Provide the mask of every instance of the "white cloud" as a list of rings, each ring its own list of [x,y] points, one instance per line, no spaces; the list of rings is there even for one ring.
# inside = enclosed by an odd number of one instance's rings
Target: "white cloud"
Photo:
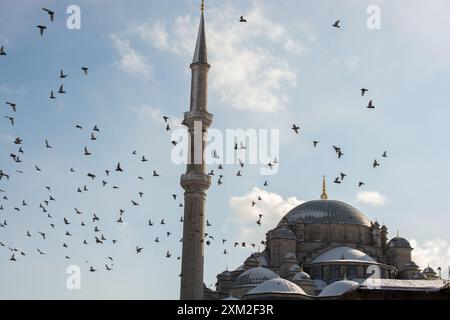
[[[292,54],[299,55],[307,51],[305,44],[298,39],[298,30],[294,33],[282,24],[272,21],[260,5],[254,3],[252,8],[244,14],[249,22],[248,24],[237,23],[236,19],[241,13],[229,6],[224,5],[214,8],[210,8],[210,15],[216,17],[209,21],[206,16],[207,32],[207,41],[209,60],[212,65],[211,82],[211,89],[217,93],[222,101],[235,108],[240,109],[263,112],[274,112],[286,106],[287,100],[286,87],[295,87],[297,78],[296,74],[289,66],[287,56]],[[193,55],[197,28],[198,21],[190,16],[179,17],[168,28],[160,22],[138,26],[133,29],[144,41],[157,48],[186,56]],[[314,39],[313,36],[306,39]]]
[[[265,240],[265,235],[267,231],[273,229],[281,219],[289,210],[303,202],[295,197],[284,198],[276,193],[268,192],[255,187],[248,193],[243,196],[234,196],[230,198],[229,204],[232,210],[231,216],[227,222],[236,226],[238,230],[237,238],[242,241],[258,241]],[[259,218],[259,214],[263,214],[261,226],[257,226],[256,222]],[[252,207],[252,201],[256,201],[256,205]],[[259,195],[263,201],[257,201]]]
[[[377,191],[362,191],[358,193],[356,197],[356,201],[365,204],[376,207],[382,206],[386,203],[387,199],[386,197],[382,195]]]
[[[113,41],[113,45],[118,49],[119,54],[119,58],[116,62],[119,67],[124,71],[133,76],[140,77],[148,78],[152,72],[152,68],[145,60],[142,55],[131,47],[129,40],[122,38],[116,34],[111,34],[111,40]]]
[[[412,252],[412,259],[423,269],[429,264],[437,272],[438,267],[442,267],[442,276],[447,279],[448,273],[448,267],[450,267],[450,245],[447,241],[442,239],[438,239],[428,240],[423,243],[419,243],[414,239],[410,240],[411,245],[414,249]]]

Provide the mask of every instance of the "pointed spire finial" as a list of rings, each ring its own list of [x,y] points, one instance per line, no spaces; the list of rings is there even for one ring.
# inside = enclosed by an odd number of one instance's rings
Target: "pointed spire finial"
[[[204,0],[202,0],[201,3],[201,11],[203,14],[204,10]]]
[[[328,195],[326,189],[326,177],[324,174],[323,178],[322,189],[322,193],[320,198],[323,200],[327,200],[328,199]]]

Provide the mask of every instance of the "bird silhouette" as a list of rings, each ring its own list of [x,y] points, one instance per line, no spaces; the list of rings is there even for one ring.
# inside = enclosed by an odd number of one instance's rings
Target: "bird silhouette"
[[[375,109],[375,105],[374,107],[373,102],[374,101],[370,100],[367,107],[369,109]]]
[[[374,160],[373,165],[372,164],[373,168],[379,167],[377,166],[381,166],[380,165],[377,160]]]
[[[295,125],[294,123],[291,129],[297,134],[299,134],[299,131],[300,127]]]
[[[363,88],[361,90],[361,96],[364,97],[365,93],[369,91],[367,90],[369,89]]]
[[[64,92],[64,88],[62,84],[59,88],[58,93],[63,94],[67,93],[66,92],[65,90]]]
[[[0,48],[0,56],[7,56],[6,51],[5,53],[4,48],[2,45]]]
[[[336,28],[340,28],[340,24],[339,26],[340,22],[340,20],[338,20],[335,22],[334,23],[332,26]]]
[[[88,69],[89,71],[88,67],[81,67],[81,69],[86,76],[88,75]]]
[[[42,8],[42,10],[46,11],[48,13],[50,20],[51,21],[53,22],[54,20],[55,12],[52,11],[46,8]]]
[[[14,112],[18,111],[17,110],[16,106],[17,107],[16,103],[10,102],[4,102],[11,107],[13,111]]]
[[[143,248],[144,247],[139,248],[141,247],[136,246],[136,253],[138,254],[142,252]]]
[[[38,25],[37,28],[39,28],[40,35],[43,36],[44,32],[45,29],[46,31],[47,27],[44,25]]]
[[[240,16],[239,22],[244,23],[248,22],[247,21],[244,17],[245,16]]]

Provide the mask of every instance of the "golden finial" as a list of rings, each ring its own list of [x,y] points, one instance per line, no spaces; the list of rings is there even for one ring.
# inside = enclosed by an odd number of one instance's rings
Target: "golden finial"
[[[204,12],[204,0],[202,0],[201,3],[201,12]]]
[[[323,200],[327,200],[328,198],[327,192],[326,189],[326,177],[324,174],[323,178],[322,189],[322,193],[320,198]]]

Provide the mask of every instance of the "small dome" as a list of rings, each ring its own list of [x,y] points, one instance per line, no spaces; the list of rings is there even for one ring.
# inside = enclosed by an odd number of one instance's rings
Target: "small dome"
[[[396,238],[392,238],[387,244],[387,247],[390,248],[412,248],[409,242],[409,241],[404,238],[398,237],[394,237]]]
[[[342,224],[362,225],[369,227],[371,226],[369,219],[359,210],[344,202],[335,200],[314,200],[305,202],[290,210],[282,220],[287,220],[289,226],[298,222],[309,223]]]
[[[232,296],[228,296],[228,297],[221,299],[224,300],[240,300],[237,298]]]
[[[335,261],[349,260],[350,261],[359,261],[364,262],[377,263],[375,260],[363,252],[349,247],[336,247],[325,252],[321,254],[312,260],[309,264],[317,263],[321,263]]]
[[[416,272],[412,275],[412,279],[419,280],[427,279],[426,275],[421,272]]]
[[[311,280],[310,275],[303,271],[299,271],[301,272],[298,272],[294,275],[293,280],[294,281],[307,280]]]
[[[274,239],[291,239],[295,240],[296,238],[295,234],[290,230],[286,228],[277,228],[272,234],[271,238]]]
[[[433,268],[432,268],[428,266],[429,267],[426,267],[423,271],[424,274],[436,274],[436,273]]]
[[[306,295],[306,293],[298,286],[292,282],[282,278],[278,277],[266,281],[260,284],[256,287],[249,291],[247,294],[271,293],[288,293],[301,294]]]
[[[408,262],[402,266],[402,269],[414,269],[419,270],[419,266],[413,261],[410,261]]]
[[[234,284],[235,287],[239,286],[252,285],[257,285],[267,280],[269,280],[278,277],[276,273],[269,269],[262,267],[256,267],[248,270],[244,272],[240,275],[237,278]]]
[[[226,270],[223,271],[223,272],[219,274],[219,276],[224,277],[230,277],[231,275],[230,271]]]
[[[301,271],[301,267],[297,264],[295,264],[293,265],[289,268],[290,273],[291,272],[299,272]]]
[[[296,259],[296,255],[294,253],[290,252],[288,253],[283,257],[286,259]]]
[[[333,283],[327,286],[323,289],[319,295],[319,297],[324,297],[337,296],[341,295],[358,286],[359,285],[357,282],[348,280],[342,280]]]

